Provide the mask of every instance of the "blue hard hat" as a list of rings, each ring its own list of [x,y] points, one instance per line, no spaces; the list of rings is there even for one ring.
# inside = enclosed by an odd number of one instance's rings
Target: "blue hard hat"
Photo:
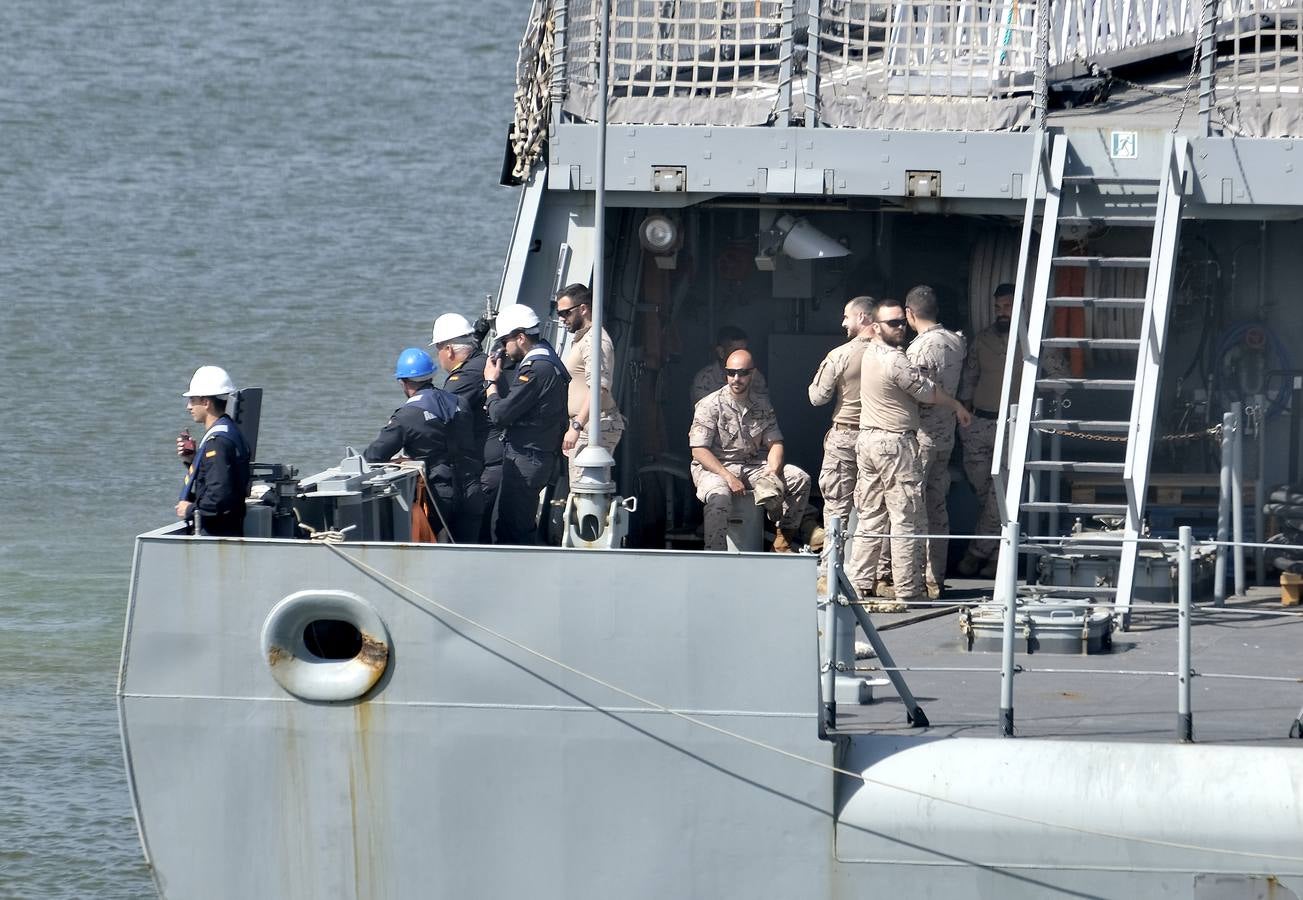
[[[415,347],[404,349],[398,358],[395,370],[395,378],[400,380],[404,379],[413,380],[427,378],[433,375],[435,368],[433,360],[425,350]]]

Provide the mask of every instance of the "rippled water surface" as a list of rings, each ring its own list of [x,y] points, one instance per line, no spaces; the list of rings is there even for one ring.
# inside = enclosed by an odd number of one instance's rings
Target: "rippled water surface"
[[[284,1],[6,0],[0,7],[0,429],[5,469],[0,489],[0,897],[129,898],[154,896],[129,808],[113,697],[134,534],[167,522],[180,475],[171,440],[188,421],[179,396],[195,366],[212,361],[267,391],[259,456],[313,468],[338,460],[345,445],[368,442],[398,401],[390,374],[399,349],[426,341],[433,316],[450,309],[473,313],[496,287],[516,194],[495,184],[511,103],[515,48],[529,4],[510,0]]]

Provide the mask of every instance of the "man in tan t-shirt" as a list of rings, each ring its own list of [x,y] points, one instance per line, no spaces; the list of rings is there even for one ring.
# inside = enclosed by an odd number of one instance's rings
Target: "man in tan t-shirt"
[[[575,484],[582,472],[575,460],[588,443],[588,424],[590,417],[590,395],[593,367],[592,294],[587,286],[576,283],[563,288],[556,297],[556,312],[574,338],[563,359],[571,378],[568,389],[568,414],[570,418],[562,443],[562,451],[567,456],[570,484]],[[613,456],[625,426],[625,421],[616,404],[612,394],[613,375],[615,364],[613,342],[604,328],[601,332],[601,376],[600,444]]]
[[[858,519],[847,576],[863,598],[871,595],[880,552],[879,542],[868,535],[890,531],[895,593],[897,599],[906,603],[922,601],[925,595],[921,569],[923,545],[912,537],[927,523],[922,498],[924,470],[916,435],[919,425],[919,402],[924,402],[953,409],[960,424],[966,427],[972,419],[965,408],[910,364],[904,352],[907,319],[900,300],[882,300],[873,307],[871,329],[873,338],[862,356],[860,430],[857,442],[858,479],[854,498]]]
[[[870,338],[869,327],[873,298],[861,295],[847,302],[841,324],[850,340],[833,349],[820,364],[808,389],[809,398],[812,406],[822,406],[835,399],[831,426],[825,436],[823,444],[824,456],[817,482],[824,501],[824,524],[827,529],[831,516],[839,516],[843,528],[848,527],[856,480],[857,467],[855,445],[859,433],[861,360]],[[826,577],[827,546],[821,554],[819,572]]]

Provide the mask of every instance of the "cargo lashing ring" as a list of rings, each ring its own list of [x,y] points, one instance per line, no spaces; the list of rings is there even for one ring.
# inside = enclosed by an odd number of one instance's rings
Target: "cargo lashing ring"
[[[386,670],[390,655],[390,638],[384,623],[374,609],[360,597],[350,592],[334,590],[305,590],[288,595],[278,602],[266,618],[261,635],[262,654],[278,684],[291,694],[302,699],[321,702],[340,702],[362,698],[376,685]]]

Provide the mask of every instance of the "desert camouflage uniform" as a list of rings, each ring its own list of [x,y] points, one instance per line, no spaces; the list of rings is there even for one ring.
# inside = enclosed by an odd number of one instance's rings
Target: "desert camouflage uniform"
[[[924,547],[910,536],[920,533],[926,522],[923,504],[923,464],[916,437],[919,421],[918,403],[932,400],[936,386],[911,365],[903,351],[879,341],[871,341],[863,356],[861,380],[861,429],[857,442],[858,479],[854,498],[858,519],[847,574],[861,596],[870,596],[881,553],[879,541],[867,535],[890,532],[896,597],[907,601],[925,596],[921,568]]]
[[[571,376],[568,392],[568,415],[573,420],[589,407],[592,351],[592,328],[591,323],[577,333],[563,360]],[[615,362],[613,343],[609,335],[602,329],[602,380],[600,424],[600,445],[613,454],[625,428],[625,421],[616,404],[611,392]],[[576,447],[567,453],[570,484],[575,484],[582,471],[575,461],[582,450],[589,445],[587,425],[580,433]]]
[[[726,387],[707,395],[696,404],[689,434],[689,446],[706,448],[736,477],[750,490],[753,479],[767,472],[767,453],[770,445],[783,440],[774,411],[767,398],[751,396],[739,402]],[[704,504],[704,537],[706,550],[726,550],[727,524],[732,495],[724,478],[705,469],[694,460],[690,468],[697,496]],[[810,485],[810,475],[794,465],[784,464],[781,475],[785,490],[778,527],[785,530],[797,530],[806,511]]]
[[[828,529],[831,517],[838,516],[844,529],[848,526],[853,506],[857,472],[856,453],[860,414],[860,373],[862,357],[869,342],[867,338],[855,338],[833,349],[821,363],[807,392],[812,405],[820,407],[836,397],[831,426],[825,436],[823,444],[824,455],[818,481],[824,504],[824,526]],[[826,543],[820,559],[819,574],[826,574],[827,556],[830,548]]]
[[[723,371],[723,363],[716,362],[702,368],[695,374],[690,387],[690,395],[691,401],[694,405],[707,395],[714,392],[727,385],[727,379]],[[757,368],[753,373],[750,391],[752,396],[768,399],[767,382],[762,372]]]
[[[920,407],[920,425],[917,436],[924,464],[924,490],[927,534],[949,534],[949,521],[946,502],[951,481],[949,463],[955,440],[956,420],[954,411],[948,407],[926,404]],[[905,355],[919,371],[952,397],[957,390],[965,357],[966,342],[962,336],[937,324],[921,332],[910,345]],[[943,539],[929,539],[926,543],[926,580],[929,585],[941,587],[944,583],[948,542]]]
[[[998,503],[994,495],[991,471],[1009,333],[991,325],[979,332],[970,344],[956,397],[973,411],[974,417],[970,427],[961,431],[965,472],[977,498],[979,514],[974,533],[986,535],[998,535],[1001,529]],[[1050,351],[1043,354],[1041,361],[1042,377],[1061,377],[1068,372],[1067,360],[1061,352]],[[997,537],[972,540],[967,552],[981,559],[994,559],[1000,545]],[[1020,386],[1021,368],[1016,368],[1011,379],[1010,396],[1016,399]]]

